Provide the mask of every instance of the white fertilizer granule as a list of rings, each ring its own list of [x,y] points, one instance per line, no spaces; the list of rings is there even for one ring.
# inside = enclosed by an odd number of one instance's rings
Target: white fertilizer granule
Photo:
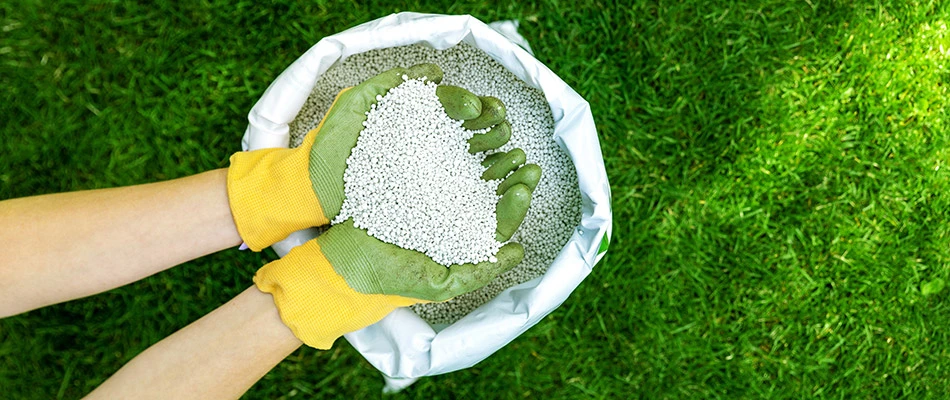
[[[431,324],[450,324],[496,296],[505,289],[543,275],[554,259],[570,238],[581,217],[581,196],[573,163],[553,138],[554,119],[543,93],[520,80],[483,52],[467,44],[460,44],[445,50],[437,50],[420,45],[397,47],[370,51],[350,56],[321,75],[306,103],[290,126],[291,146],[298,146],[307,132],[317,126],[339,91],[394,67],[406,67],[421,63],[435,63],[444,70],[443,84],[463,87],[480,96],[493,96],[503,101],[512,130],[512,140],[498,151],[520,148],[526,152],[528,163],[538,164],[542,169],[542,179],[532,195],[532,203],[522,225],[510,240],[523,244],[525,251],[524,260],[513,269],[499,276],[483,288],[442,303],[431,303],[411,306],[415,312]]]
[[[495,206],[499,198],[495,193],[499,181],[483,181],[480,177],[485,168],[481,164],[485,156],[469,154],[467,141],[477,132],[462,128],[462,121],[454,120],[447,115],[436,94],[436,83],[409,79],[379,98],[367,114],[367,119],[347,162],[344,178],[345,201],[334,224],[352,218],[356,227],[366,229],[369,234],[385,242],[426,254],[437,263],[447,266],[496,260],[494,256],[503,244],[495,240],[496,219]]]

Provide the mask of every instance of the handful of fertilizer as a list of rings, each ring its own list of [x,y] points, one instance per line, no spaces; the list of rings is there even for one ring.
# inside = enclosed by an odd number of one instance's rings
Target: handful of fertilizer
[[[527,158],[520,148],[486,157],[483,151],[495,149],[506,143],[512,134],[508,122],[489,125],[477,118],[480,114],[493,116],[495,121],[504,119],[505,108],[498,99],[490,97],[479,98],[457,87],[438,85],[425,79],[410,79],[404,76],[404,82],[378,98],[369,111],[356,145],[351,151],[344,176],[344,200],[340,213],[333,222],[338,223],[352,218],[355,225],[380,240],[407,249],[422,252],[438,263],[446,266],[495,260],[495,254],[520,225],[527,211],[532,191],[540,179],[540,167],[534,164],[523,166]],[[449,115],[442,104],[449,101],[462,103],[451,108],[456,115]]]

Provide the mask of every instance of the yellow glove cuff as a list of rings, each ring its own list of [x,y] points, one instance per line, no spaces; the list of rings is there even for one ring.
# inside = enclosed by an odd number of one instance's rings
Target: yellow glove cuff
[[[397,308],[412,305],[424,301],[395,295],[363,294],[351,289],[342,277],[338,275],[323,254],[315,239],[293,249],[283,258],[265,265],[255,274],[254,281],[260,291],[272,294],[282,320],[292,331],[296,337],[308,345],[320,349],[329,349],[337,338],[346,333],[361,329],[378,321]]]
[[[228,195],[233,218],[240,236],[251,250],[260,251],[296,231],[330,223],[315,193],[310,176],[310,154],[315,138],[319,134],[330,113],[328,112],[320,124],[306,135],[302,144],[297,149],[265,149],[236,153],[231,156],[228,177]],[[332,110],[340,96],[350,88],[345,88],[339,93],[331,106]]]
[[[265,149],[236,153],[230,158],[231,163],[228,173],[228,193],[231,210],[238,232],[250,249],[259,251],[286,237],[291,233],[298,230],[326,224],[328,221],[313,190],[308,171],[309,146],[305,149]]]

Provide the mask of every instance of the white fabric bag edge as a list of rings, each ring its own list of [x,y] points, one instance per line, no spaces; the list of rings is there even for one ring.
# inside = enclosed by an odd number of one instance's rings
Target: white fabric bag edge
[[[545,275],[508,289],[458,322],[438,332],[408,309],[398,310],[372,326],[345,335],[346,339],[387,378],[386,391],[397,391],[423,376],[447,373],[475,365],[517,337],[559,306],[590,272],[592,267],[603,255],[611,233],[610,192],[589,104],[547,68],[507,38],[520,38],[510,25],[495,24],[505,31],[505,37],[472,16],[451,16],[411,13],[400,13],[377,19],[322,39],[280,74],[251,110],[242,145],[247,150],[270,147],[288,147],[290,123],[304,104],[318,76],[343,57],[377,48],[422,43],[441,50],[463,41],[480,48],[531,85],[543,90],[555,116],[555,136],[577,165],[580,160],[594,161],[577,167],[583,200],[583,220]],[[304,230],[273,246],[281,257],[293,247],[314,237],[314,230]],[[521,38],[521,44],[527,48],[527,43]]]

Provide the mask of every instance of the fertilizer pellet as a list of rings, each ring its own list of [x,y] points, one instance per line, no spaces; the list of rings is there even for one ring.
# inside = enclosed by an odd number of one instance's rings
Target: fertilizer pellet
[[[379,98],[367,114],[367,119],[347,162],[344,178],[345,200],[334,224],[352,218],[355,226],[363,229],[376,238],[403,248],[422,252],[438,263],[446,266],[496,260],[494,256],[502,244],[495,240],[496,221],[495,206],[499,198],[494,192],[500,181],[481,181],[483,155],[469,154],[467,141],[477,132],[462,128],[462,121],[454,120],[447,115],[436,95],[436,83],[409,79]]]
[[[319,78],[310,96],[296,118],[290,125],[292,147],[298,146],[306,133],[317,125],[339,91],[394,67],[404,67],[426,62],[439,64],[445,73],[443,83],[463,87],[479,95],[497,97],[504,102],[512,129],[511,141],[498,151],[507,151],[516,147],[525,150],[528,162],[540,165],[543,171],[541,181],[533,193],[531,207],[521,227],[510,240],[521,243],[525,249],[525,259],[512,270],[499,276],[485,287],[447,302],[416,305],[411,308],[426,321],[433,324],[450,324],[496,296],[505,289],[543,275],[569,239],[581,218],[581,201],[576,172],[570,159],[553,138],[554,119],[543,93],[520,80],[483,52],[464,43],[441,51],[418,45],[375,50],[351,56],[331,68]]]

